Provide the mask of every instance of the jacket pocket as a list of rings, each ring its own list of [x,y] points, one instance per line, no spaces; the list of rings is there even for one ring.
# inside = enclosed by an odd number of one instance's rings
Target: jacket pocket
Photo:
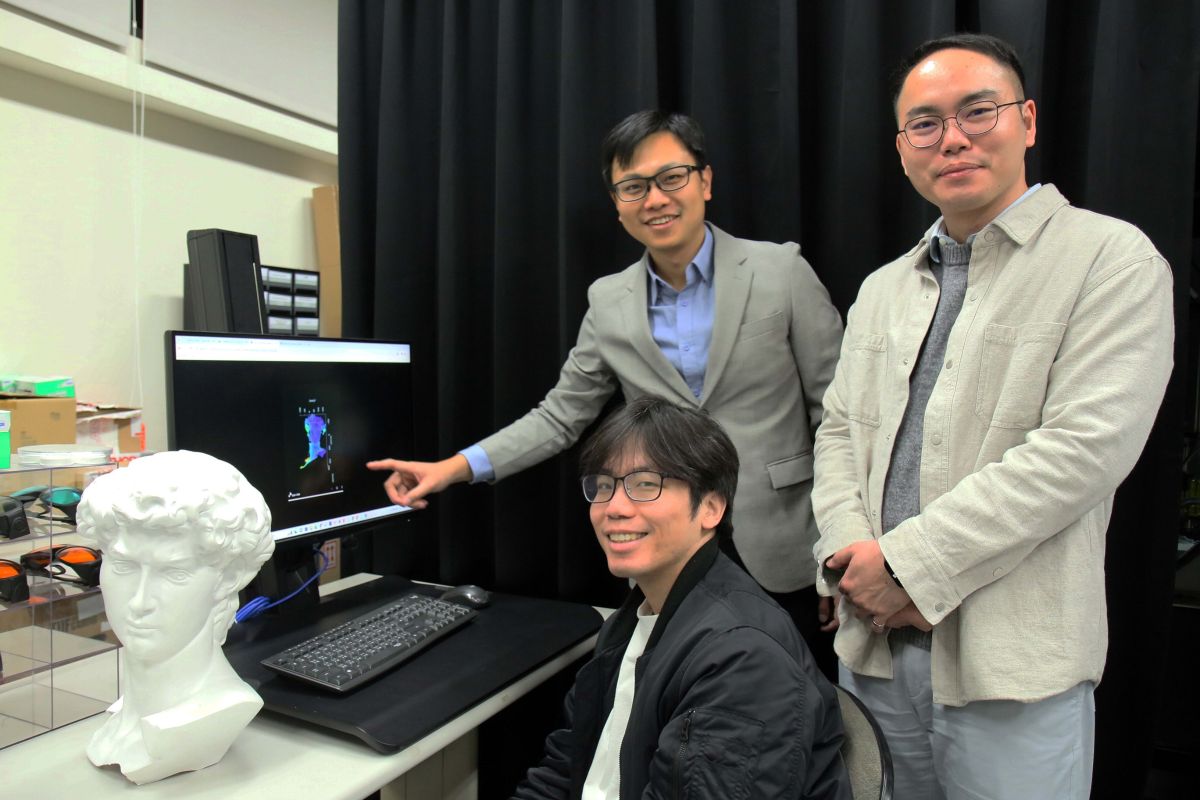
[[[737,341],[744,341],[784,328],[784,316],[782,312],[776,311],[766,317],[746,322],[739,327]]]
[[[698,708],[689,711],[683,721],[680,746],[677,752],[675,770],[676,781],[675,794],[676,798],[737,800],[750,797],[751,778],[759,756],[759,739],[764,728],[762,721],[735,712],[717,708]]]
[[[885,335],[880,333],[868,333],[860,336],[850,343],[845,362],[840,367],[846,371],[846,384],[849,396],[845,398],[847,415],[850,420],[874,427],[880,426],[880,397],[887,368],[887,340]]]
[[[975,412],[980,420],[992,427],[1031,430],[1040,424],[1050,371],[1067,327],[1061,323],[1031,323],[1017,327],[989,324],[984,331],[984,344],[978,382]]]
[[[776,490],[812,479],[814,460],[813,455],[811,451],[769,463],[766,466],[772,486]]]

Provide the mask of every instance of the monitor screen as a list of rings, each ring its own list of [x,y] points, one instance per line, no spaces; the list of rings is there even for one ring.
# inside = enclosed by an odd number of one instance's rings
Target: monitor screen
[[[385,475],[367,470],[366,461],[412,452],[413,394],[410,345],[395,342],[168,331],[166,335],[168,435],[169,448],[204,452],[232,464],[263,494],[272,514],[273,535],[277,542],[303,537],[329,538],[412,510],[389,502],[382,485]]]

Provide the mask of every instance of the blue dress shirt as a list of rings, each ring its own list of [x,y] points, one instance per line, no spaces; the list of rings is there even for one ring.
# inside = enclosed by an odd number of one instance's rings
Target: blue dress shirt
[[[702,392],[714,317],[715,305],[713,250],[713,236],[706,226],[704,241],[695,258],[686,269],[684,289],[677,291],[656,274],[647,262],[647,270],[649,277],[649,322],[652,336],[667,359],[681,375],[695,396],[699,398]]]

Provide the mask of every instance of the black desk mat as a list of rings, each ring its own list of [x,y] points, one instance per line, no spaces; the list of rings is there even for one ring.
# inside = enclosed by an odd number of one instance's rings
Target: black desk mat
[[[273,617],[266,616],[232,627],[224,648],[227,658],[238,674],[259,692],[267,710],[355,736],[382,753],[392,753],[410,745],[596,632],[602,621],[600,614],[587,605],[493,593],[491,603],[471,622],[386,675],[345,695],[334,695],[279,676],[260,665],[260,660],[314,634],[328,629],[410,591],[435,595],[440,591],[396,577],[383,577],[364,585],[336,592],[317,608]]]

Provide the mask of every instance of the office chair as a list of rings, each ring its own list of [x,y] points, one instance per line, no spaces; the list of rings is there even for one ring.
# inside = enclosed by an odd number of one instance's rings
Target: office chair
[[[856,696],[841,686],[835,686],[837,693],[846,735],[841,751],[849,776],[854,800],[893,800],[893,766],[889,748],[882,732],[872,714]]]

